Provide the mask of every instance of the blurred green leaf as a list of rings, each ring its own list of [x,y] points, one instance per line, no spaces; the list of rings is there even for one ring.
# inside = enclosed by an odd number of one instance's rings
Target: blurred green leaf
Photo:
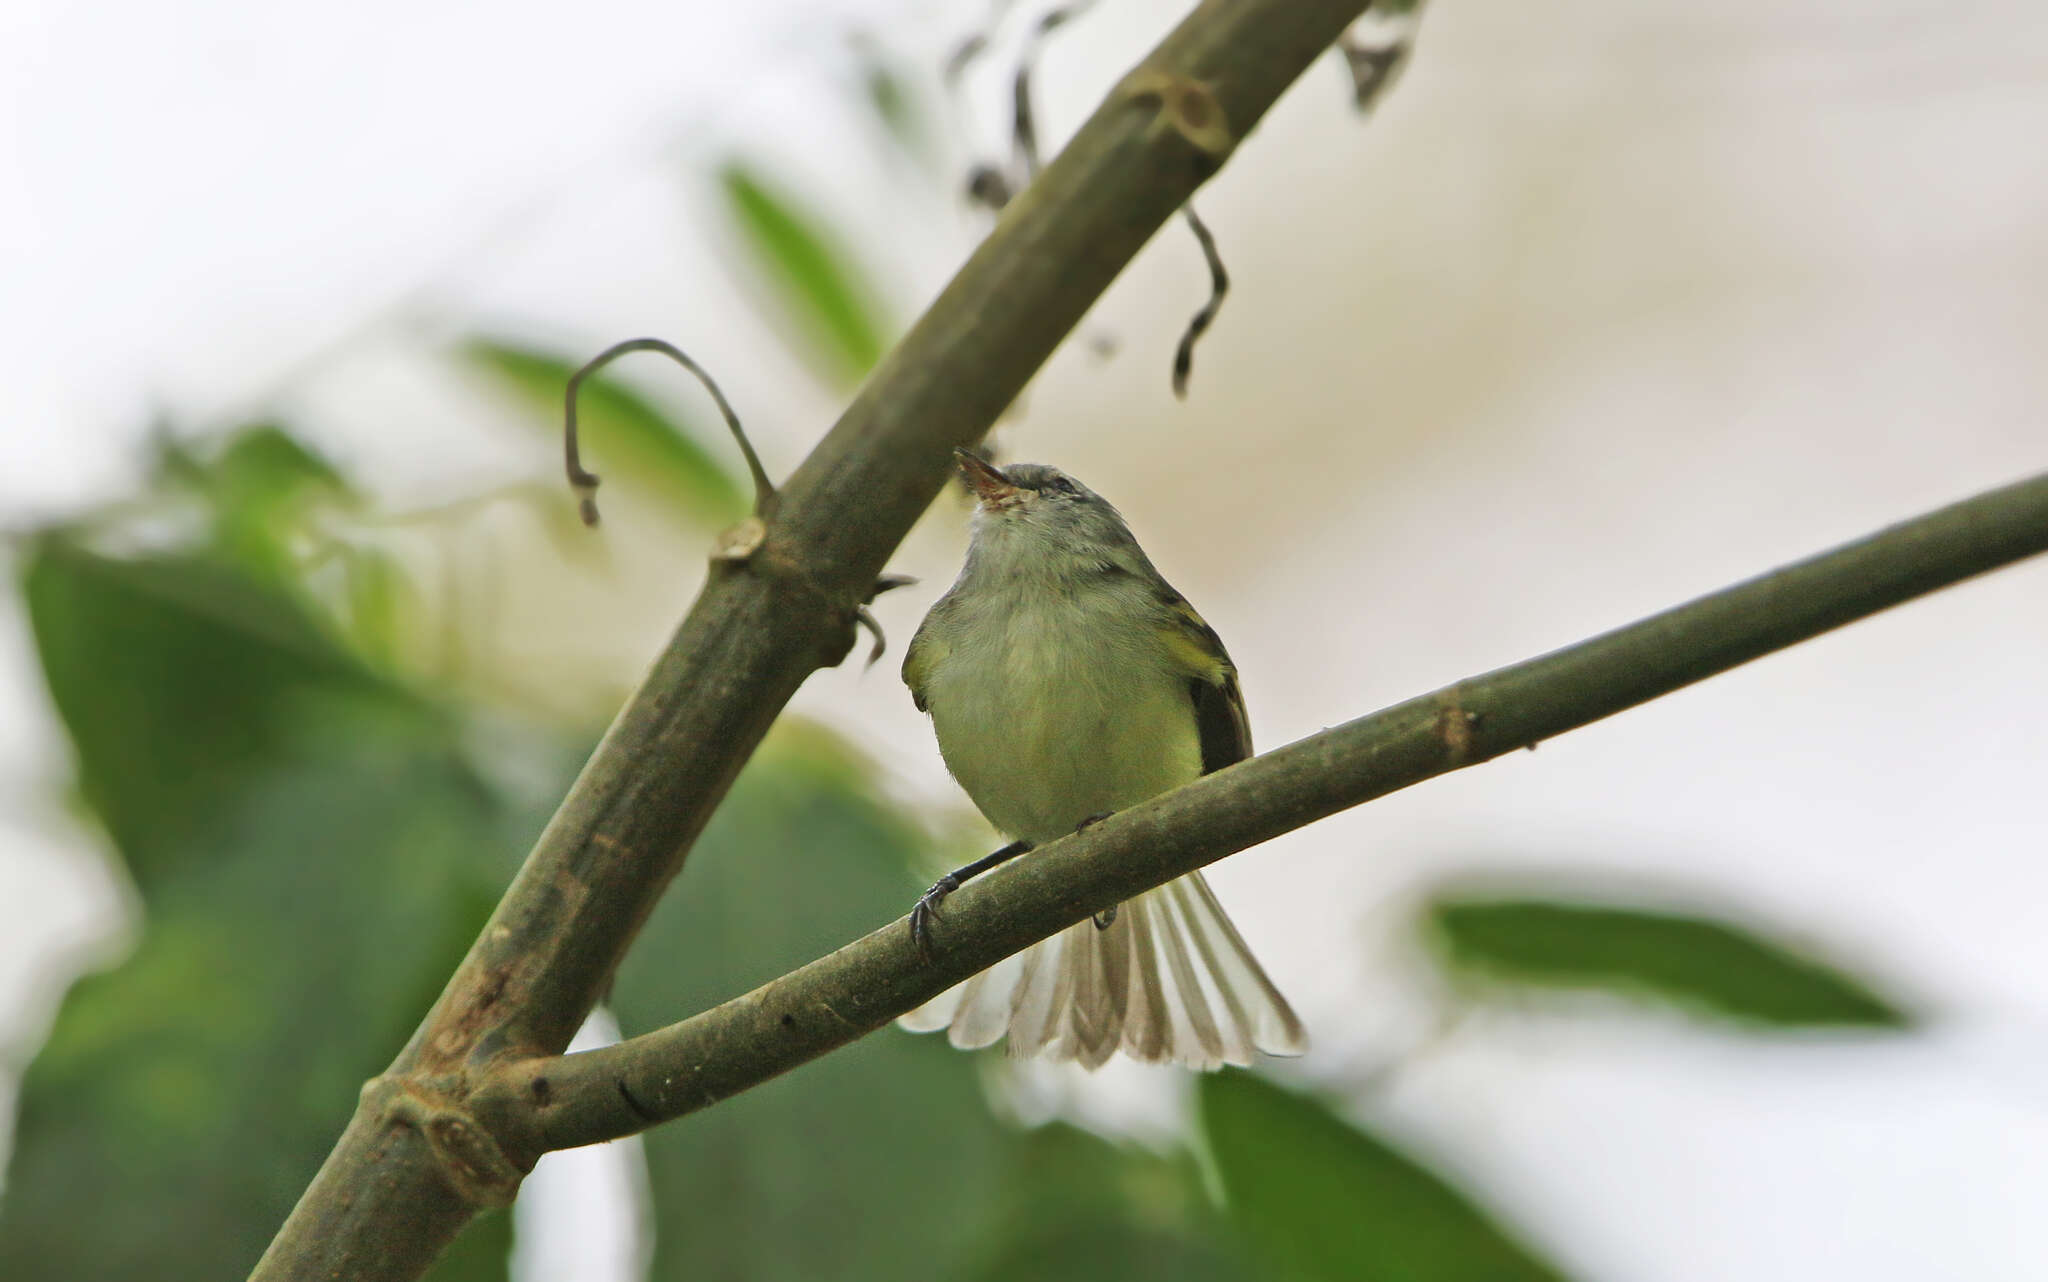
[[[584,464],[610,483],[641,487],[684,514],[711,524],[737,519],[748,507],[735,473],[705,443],[688,419],[674,418],[618,380],[600,374],[584,380],[579,389],[578,426]],[[477,337],[461,344],[459,358],[530,408],[535,425],[560,439],[568,380],[582,364],[513,343]],[[573,506],[565,483],[561,501],[565,507]]]
[[[862,378],[881,356],[886,342],[874,291],[819,227],[817,219],[745,163],[735,160],[722,165],[718,178],[731,214],[783,306],[823,371],[834,380],[850,383]]]
[[[862,92],[867,104],[897,144],[908,154],[921,162],[937,167],[939,161],[936,143],[929,121],[920,109],[898,68],[874,41],[862,38],[854,44]]]
[[[144,912],[132,954],[73,986],[22,1084],[12,1166],[0,1200],[0,1277],[234,1277],[252,1265],[347,1121],[359,1084],[390,1061],[469,944],[587,746],[491,726],[382,674],[310,610],[305,584],[249,564],[207,527],[187,531],[194,550],[115,557],[61,531],[25,544],[21,584],[49,688],[76,751],[78,782],[133,878]],[[1242,1277],[1183,1163],[1056,1128],[1021,1137],[989,1114],[978,1060],[935,1040],[889,1030],[647,1140],[660,1241],[655,1276],[867,1281],[921,1276],[1119,1278],[1228,1282]],[[844,741],[808,722],[784,722],[697,844],[685,894],[669,896],[652,917],[617,984],[617,1009],[629,1032],[672,1020],[783,972],[904,911],[929,852],[920,831],[877,802],[874,772]],[[177,485],[263,497],[325,486],[311,458],[254,438],[232,467],[248,485],[213,489],[224,455],[185,450]],[[431,1275],[442,1282],[495,1282],[506,1275],[507,1216],[474,1224]],[[373,638],[391,607],[390,571],[348,562],[353,639]]]
[[[414,603],[411,584],[391,554],[375,545],[341,546],[336,550],[342,572],[347,624],[355,648],[369,661],[387,672],[397,665],[401,639],[409,610]]]
[[[1299,1282],[1562,1282],[1563,1274],[1533,1253],[1463,1193],[1413,1159],[1342,1119],[1322,1104],[1240,1071],[1203,1077],[1199,1085],[1200,1117],[1233,1220],[1282,1270],[1276,1276]]]
[[[509,1209],[489,1209],[475,1217],[434,1263],[425,1276],[424,1282],[505,1282],[509,1277],[509,1262],[513,1246],[513,1215]]]
[[[1494,982],[1562,988],[1610,989],[1722,1018],[1783,1027],[1841,1025],[1898,1028],[1910,1023],[1908,1014],[1856,979],[1811,955],[1762,937],[1749,928],[1695,916],[1557,900],[1448,893],[1424,908],[1424,920],[1442,961],[1452,972]]]
[[[278,423],[261,423],[245,427],[231,436],[208,468],[216,490],[241,498],[242,505],[277,504],[311,493],[335,497],[347,497],[353,493],[347,481],[325,460]]]
[[[59,534],[36,543],[24,565],[22,587],[48,687],[77,750],[82,791],[115,838],[145,896],[153,888],[165,861],[204,852],[201,830],[258,772],[288,767],[319,735],[319,725],[304,715],[314,701],[348,701],[419,716],[424,706],[372,674],[338,645],[292,596],[233,567],[191,556],[104,557]]]
[[[31,545],[23,575],[32,624],[56,704],[77,752],[80,781],[132,872],[143,903],[143,923],[132,953],[113,969],[82,979],[65,997],[47,1043],[24,1074],[12,1163],[0,1207],[0,1278],[240,1277],[251,1267],[348,1120],[360,1083],[388,1063],[475,934],[540,817],[485,785],[460,751],[454,719],[369,673],[303,617],[290,591],[197,556],[104,557],[57,535]],[[437,1278],[481,1281],[505,1277],[502,1227],[482,1226]]]
[[[176,495],[196,496],[202,502],[211,552],[249,572],[277,582],[290,582],[311,509],[323,504],[350,506],[361,498],[335,468],[279,424],[264,422],[243,427],[218,444],[185,440],[166,424],[156,431],[150,482],[153,499]],[[118,517],[124,505],[115,503],[112,510]]]
[[[645,1139],[656,1228],[654,1279],[801,1279],[805,1282],[950,1276],[988,1217],[1010,1136],[989,1116],[973,1060],[939,1041],[888,1029]],[[916,892],[908,870],[920,840],[916,830],[875,803],[867,772],[823,731],[805,726],[794,736],[781,727],[745,770],[689,858],[685,889],[660,903],[619,974],[613,1006],[627,1035],[686,1016],[766,981],[900,915]]]
[[[1075,1127],[1055,1123],[1023,1136],[1010,1160],[993,1231],[985,1235],[981,1262],[953,1276],[976,1282],[1248,1282],[1259,1275],[1243,1261],[1218,1211],[1208,1201],[1193,1155],[1164,1156],[1130,1145],[1115,1144]]]

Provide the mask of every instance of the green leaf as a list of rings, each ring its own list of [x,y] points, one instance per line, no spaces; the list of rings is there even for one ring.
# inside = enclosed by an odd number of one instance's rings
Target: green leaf
[[[873,289],[819,227],[816,218],[745,163],[733,159],[720,168],[718,178],[731,215],[814,362],[833,381],[857,382],[879,359],[886,344]]]
[[[1559,1282],[1564,1277],[1446,1180],[1381,1140],[1347,1123],[1324,1105],[1243,1072],[1230,1071],[1201,1079],[1199,1093],[1202,1126],[1234,1221],[1280,1268],[1273,1276],[1304,1282]]]
[[[113,559],[51,535],[31,547],[23,578],[40,655],[78,759],[83,788],[135,878],[143,915],[133,952],[113,969],[81,979],[64,998],[47,1043],[24,1074],[11,1168],[0,1201],[0,1278],[113,1278],[244,1276],[313,1175],[353,1109],[359,1084],[390,1061],[476,933],[539,817],[484,783],[465,757],[454,718],[365,671],[304,619],[290,590],[194,555]],[[483,1226],[459,1250],[441,1280],[504,1278],[503,1227]]]
[[[658,497],[678,512],[713,524],[735,520],[747,509],[736,474],[704,442],[702,434],[687,418],[672,417],[620,381],[601,374],[585,379],[579,387],[578,424],[583,462],[611,484],[637,487]],[[458,347],[459,358],[529,408],[531,423],[558,439],[562,433],[567,381],[582,364],[510,342],[476,337]],[[570,504],[565,484],[562,502]]]
[[[333,466],[278,423],[258,423],[235,432],[215,458],[209,469],[216,487],[243,498],[245,502],[279,503],[308,493],[339,497],[349,497],[352,488]]]
[[[393,555],[374,545],[353,546],[342,544],[336,554],[341,567],[346,620],[351,639],[357,651],[383,671],[397,668],[405,625],[415,603],[412,586]]]
[[[652,1279],[786,1278],[817,1282],[951,1276],[989,1215],[1011,1137],[989,1116],[973,1057],[891,1028],[644,1139],[657,1235]],[[743,773],[690,856],[681,887],[659,904],[619,974],[613,1005],[627,1035],[681,1018],[781,974],[901,914],[917,892],[906,872],[920,840],[917,830],[875,803],[868,773],[815,729],[792,737],[781,727]]]
[[[151,480],[157,494],[190,494],[203,501],[212,552],[248,572],[280,582],[293,580],[299,543],[307,531],[309,510],[321,505],[352,506],[361,500],[345,478],[327,461],[278,424],[265,422],[242,427],[217,446],[181,440],[166,427],[157,435]]]
[[[1071,1126],[1055,1124],[1028,1133],[1011,1156],[994,1229],[984,1237],[981,1262],[954,1276],[974,1282],[1244,1282],[1260,1275],[1246,1264],[1204,1189],[1192,1154],[1162,1155],[1132,1145],[1116,1144]]]
[[[938,163],[937,146],[930,124],[894,62],[874,41],[863,38],[855,42],[862,97],[893,139],[904,151],[922,162],[934,165]]]
[[[425,1276],[424,1282],[507,1282],[513,1242],[513,1217],[510,1209],[489,1209],[475,1217],[434,1263]]]
[[[1691,915],[1537,898],[1497,897],[1448,893],[1426,905],[1423,918],[1443,964],[1454,973],[1501,984],[1613,990],[1670,1004],[1699,1014],[1776,1027],[1851,1026],[1897,1028],[1909,1025],[1911,1016],[1858,980],[1810,954],[1763,937],[1750,928]]]
[[[287,591],[218,562],[186,556],[104,557],[59,534],[36,542],[24,565],[22,586],[48,689],[78,751],[79,783],[115,839],[146,896],[165,861],[203,850],[202,829],[255,773],[288,766],[322,731],[305,714],[315,701],[346,701],[419,715],[424,705],[373,675],[339,646]]]
[[[1120,1147],[1063,1126],[1017,1135],[993,1119],[984,1099],[980,1058],[892,1027],[645,1139],[655,1232],[653,1282],[708,1278],[802,1279],[806,1282],[885,1282],[926,1277],[985,1282],[1169,1282],[1244,1282],[1248,1277],[1203,1195],[1193,1163]],[[658,906],[619,974],[612,1005],[627,1036],[676,1020],[764,982],[902,914],[919,889],[907,871],[925,865],[922,833],[878,803],[873,771],[830,732],[810,723],[784,720],[740,777],[690,857],[681,887]]]

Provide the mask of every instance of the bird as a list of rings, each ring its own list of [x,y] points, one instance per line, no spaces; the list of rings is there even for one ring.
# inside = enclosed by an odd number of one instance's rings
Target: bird
[[[909,645],[901,672],[917,708],[931,717],[942,758],[955,780],[1009,844],[939,880],[910,914],[913,940],[927,953],[941,902],[965,880],[1051,840],[1252,755],[1249,725],[1235,667],[1216,633],[1152,565],[1121,515],[1108,501],[1057,468],[1040,464],[994,465],[964,449],[955,455],[976,502],[964,568],[932,607]],[[1086,920],[963,982],[898,1021],[913,1032],[946,1029],[953,1046],[978,1050],[1007,1037],[1008,1054],[1099,1067],[1119,1050],[1131,1059],[1207,1070],[1306,1051],[1306,1031],[1197,871]]]

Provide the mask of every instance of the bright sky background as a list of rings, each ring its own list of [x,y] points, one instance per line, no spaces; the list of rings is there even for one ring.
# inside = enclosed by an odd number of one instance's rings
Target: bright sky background
[[[1334,66],[1317,68],[1202,199],[1237,283],[1182,407],[1166,394],[1166,354],[1201,285],[1192,247],[1163,237],[1090,320],[1122,341],[1114,362],[1063,352],[1006,438],[1016,454],[1060,462],[1121,505],[1161,566],[1229,640],[1266,746],[1607,627],[2048,464],[2048,17],[2020,1],[1805,0],[1757,9],[1661,0],[1449,0],[1429,15],[1417,63],[1375,120],[1359,125]],[[2048,1273],[2048,937],[2040,930],[2048,741],[2048,566],[2032,565],[1941,595],[1556,742],[1326,822],[1217,869],[1219,890],[1319,1038],[1303,1078],[1354,1082],[1415,1039],[1413,979],[1396,936],[1401,904],[1456,869],[1572,868],[1765,921],[1874,975],[1939,1017],[1925,1035],[1877,1043],[1749,1041],[1640,1017],[1488,1020],[1410,1066],[1360,1111],[1445,1163],[1586,1278],[2030,1282]],[[666,333],[718,370],[779,472],[827,425],[834,406],[734,306],[690,171],[729,148],[769,158],[841,220],[907,317],[972,242],[848,123],[842,14],[862,10],[902,48],[932,60],[981,8],[879,3],[582,7],[380,0],[332,12],[231,1],[174,7],[17,1],[0,12],[0,332],[13,426],[0,434],[0,517],[11,526],[120,489],[151,413],[201,425],[267,406],[289,409],[354,465],[476,479],[547,472],[545,444],[507,440],[422,372],[418,351],[458,325],[523,324],[585,351],[636,332]],[[11,602],[0,640],[0,1042],[41,1029],[32,982],[118,920],[108,880],[45,797],[64,760]],[[814,677],[798,706],[858,732],[906,798],[960,804],[888,665]],[[1041,82],[1057,137],[1177,10],[1108,0],[1049,57]],[[1158,1126],[1180,1083],[1168,1074],[1033,1079],[1037,1097],[1114,1125]],[[671,572],[648,566],[596,639],[630,680],[685,600]],[[881,603],[901,640],[958,564],[958,514],[938,512],[900,558],[925,584]]]

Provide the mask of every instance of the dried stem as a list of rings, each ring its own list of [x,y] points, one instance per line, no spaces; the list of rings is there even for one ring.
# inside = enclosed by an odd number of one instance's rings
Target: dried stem
[[[776,491],[737,416],[713,378],[691,358],[672,343],[656,338],[635,338],[611,345],[572,374],[565,389],[564,435],[565,469],[569,484],[579,499],[579,512],[585,524],[594,527],[600,522],[594,494],[601,481],[599,476],[581,466],[577,418],[579,393],[582,382],[621,356],[635,352],[654,351],[669,357],[696,377],[713,398],[742,453],[755,488],[755,515],[765,515]]]

